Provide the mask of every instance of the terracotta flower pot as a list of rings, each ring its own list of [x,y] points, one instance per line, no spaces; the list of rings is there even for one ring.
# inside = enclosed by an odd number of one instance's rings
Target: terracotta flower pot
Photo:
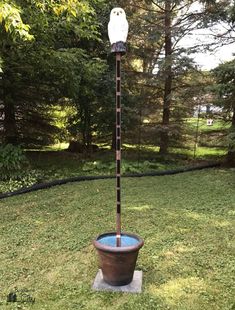
[[[119,247],[116,246],[116,232],[109,232],[111,233],[100,234],[93,242],[93,243],[98,252],[99,258],[100,267],[102,271],[104,281],[109,284],[115,286],[120,286],[129,284],[132,281],[137,259],[139,250],[144,244],[143,240],[136,235],[128,233],[121,233],[121,246]]]

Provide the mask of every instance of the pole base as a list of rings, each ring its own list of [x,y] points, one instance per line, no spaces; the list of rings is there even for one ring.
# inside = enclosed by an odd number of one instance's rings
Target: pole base
[[[103,276],[101,269],[100,268],[95,278],[94,282],[92,286],[92,289],[96,291],[104,291],[117,292],[136,293],[141,293],[142,291],[142,284],[143,272],[141,271],[134,271],[134,274],[132,282],[127,285],[117,286],[113,286],[109,284],[104,281]]]
[[[114,43],[113,43],[111,47],[111,53],[120,53],[122,55],[126,54],[126,43],[121,41],[118,42]]]

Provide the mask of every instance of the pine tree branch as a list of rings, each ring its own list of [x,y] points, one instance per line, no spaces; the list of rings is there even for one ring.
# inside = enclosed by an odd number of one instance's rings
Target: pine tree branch
[[[135,4],[128,4],[131,6],[136,8],[141,9],[148,12],[152,12],[159,13],[159,11],[157,10],[152,9],[145,7]]]
[[[204,15],[206,13],[202,12],[198,12],[200,13],[191,13],[180,19],[174,24],[172,26],[173,28],[180,25],[181,26],[183,25],[181,24],[182,22],[187,20],[191,18],[194,18],[194,20],[197,16],[199,19],[199,17]]]
[[[150,1],[162,11],[165,12],[165,8],[164,8],[159,5],[153,0]]]

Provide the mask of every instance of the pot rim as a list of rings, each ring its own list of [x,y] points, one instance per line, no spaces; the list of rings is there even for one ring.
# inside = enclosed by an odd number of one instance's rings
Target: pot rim
[[[115,247],[102,244],[97,240],[100,239],[100,238],[108,235],[116,235],[116,232],[112,232],[109,232],[98,235],[96,239],[93,240],[93,245],[94,245],[96,249],[107,252],[115,253],[119,253],[134,252],[139,250],[144,244],[144,242],[142,238],[141,238],[137,235],[132,233],[124,232],[121,233],[121,236],[126,235],[134,238],[138,240],[139,242],[135,245],[122,247]]]

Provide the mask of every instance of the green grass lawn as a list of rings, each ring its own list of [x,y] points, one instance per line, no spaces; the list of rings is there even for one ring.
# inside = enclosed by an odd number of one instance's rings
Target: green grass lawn
[[[97,235],[114,229],[115,217],[115,180],[104,180],[69,184],[0,201],[0,309],[68,310],[73,309],[122,309],[203,310],[235,310],[235,256],[234,238],[235,232],[235,174],[233,169],[211,169],[162,177],[150,177],[123,179],[123,230],[139,234],[146,242],[140,253],[136,268],[144,271],[143,293],[134,295],[123,293],[92,292],[91,287],[98,268],[96,254],[91,242]],[[6,297],[15,286],[19,290],[26,289],[36,300],[34,305],[6,303]]]
[[[28,152],[27,155],[31,163],[32,168],[41,170],[43,175],[43,180],[61,179],[73,176],[86,175],[115,175],[115,152],[110,150],[100,149],[99,151],[89,155],[83,154],[76,154],[63,151],[48,151]],[[153,171],[173,169],[195,165],[195,163],[221,159],[227,152],[223,149],[217,148],[199,147],[197,151],[198,156],[194,161],[193,156],[193,149],[173,148],[169,148],[169,154],[162,157],[159,154],[159,148],[155,146],[151,146],[147,145],[143,146],[139,150],[138,145],[132,145],[124,144],[122,152],[122,173],[141,173]]]
[[[199,123],[197,117],[193,118],[189,118],[184,120],[188,123],[189,127],[190,126],[193,128],[197,127],[198,124],[199,126],[199,130],[202,131],[215,131],[228,129],[230,127],[230,123],[228,122],[226,122],[220,119],[214,119],[213,125],[209,126],[207,124],[207,119],[205,118],[199,118]]]
[[[22,188],[28,187],[34,184],[39,183],[79,176],[90,175],[114,175],[116,170],[115,157],[115,151],[102,148],[98,151],[88,155],[88,154],[71,153],[64,150],[57,151],[50,149],[27,151],[26,154],[29,164],[25,168],[15,172],[10,180],[0,180],[0,193],[12,191]],[[133,173],[144,173],[168,170],[208,163],[212,161],[223,160],[226,153],[225,149],[218,148],[198,147],[197,149],[196,158],[193,158],[193,149],[181,148],[169,148],[169,154],[162,156],[159,153],[159,149],[157,146],[145,145],[140,148],[136,145],[132,145],[124,144],[122,152],[122,174]]]
[[[28,152],[27,155],[30,161],[32,168],[40,172],[42,176],[41,181],[47,181],[85,175],[115,175],[116,166],[115,159],[115,151],[102,149],[90,155],[82,154],[76,154],[63,151],[46,151]],[[122,173],[139,173],[162,170],[173,169],[190,165],[187,159],[177,158],[178,154],[171,156],[167,156],[164,158],[159,158],[158,150],[154,150],[154,148],[150,148],[144,147],[138,154],[138,147],[134,146],[130,147],[124,146],[122,153]],[[1,190],[1,183],[0,185],[0,192]]]

